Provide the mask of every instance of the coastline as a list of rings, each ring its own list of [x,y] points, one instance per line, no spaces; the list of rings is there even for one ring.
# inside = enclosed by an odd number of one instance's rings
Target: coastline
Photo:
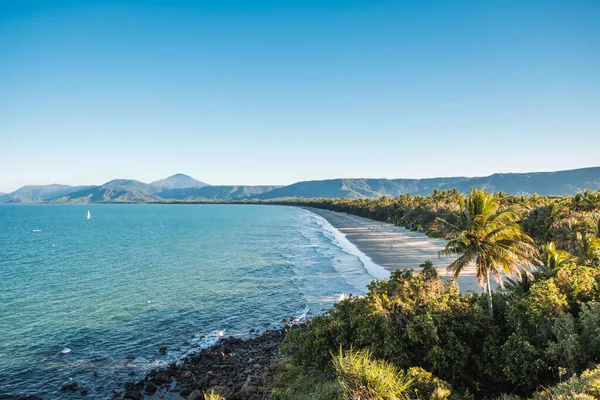
[[[256,337],[243,340],[232,336],[221,339],[215,344],[166,367],[149,371],[144,378],[136,382],[127,382],[124,386],[124,392],[116,396],[115,399],[132,400],[203,400],[203,392],[209,392],[211,388],[219,388],[228,400],[262,400],[268,391],[277,361],[281,358],[279,350],[289,330],[300,328],[301,324],[287,325],[280,329],[268,330]]]
[[[290,329],[301,328],[303,324],[298,324],[264,332],[256,337],[243,340],[235,337],[223,338],[213,345],[168,366],[148,372],[143,380],[126,384],[123,399],[140,400],[168,399],[173,400],[186,399],[197,400],[203,398],[202,392],[206,392],[212,387],[222,387],[227,399],[240,400],[261,400],[270,386],[276,364],[281,357],[278,351]],[[445,257],[438,257],[438,251],[445,246],[447,240],[430,238],[420,232],[414,232],[394,225],[344,213],[307,207],[300,207],[324,219],[357,249],[351,253],[358,257],[369,271],[365,262],[373,264],[372,267],[390,272],[400,269],[410,268],[419,273],[419,265],[430,260],[446,282],[453,276],[445,270],[453,258]],[[473,268],[466,270],[458,280],[461,293],[481,291],[476,281]]]
[[[419,265],[430,260],[444,281],[452,280],[453,274],[447,271],[447,267],[454,258],[438,256],[438,252],[444,248],[447,242],[444,238],[428,238],[424,233],[412,231],[389,223],[371,220],[366,218],[345,213],[310,207],[300,207],[323,218],[342,234],[375,264],[390,272],[401,269],[412,269],[419,273]],[[477,283],[474,266],[470,266],[463,271],[457,280],[461,294],[472,292],[481,293],[482,289]]]

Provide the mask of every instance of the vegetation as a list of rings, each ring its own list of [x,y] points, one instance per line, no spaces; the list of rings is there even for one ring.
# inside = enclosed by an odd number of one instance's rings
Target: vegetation
[[[540,393],[536,393],[533,398],[535,400],[566,400],[570,399],[585,400],[592,400],[600,398],[600,367],[596,367],[595,369],[583,371],[580,377],[574,376],[565,382],[544,390]]]
[[[221,391],[217,390],[216,392],[214,388],[212,388],[210,392],[206,393],[204,393],[204,400],[225,400],[225,397],[221,394],[222,390]]]
[[[455,190],[437,191],[426,197],[405,195],[395,199],[306,201],[301,204],[351,213],[426,231],[431,235],[451,239],[446,251],[462,256],[450,268],[457,274],[470,261],[476,262],[479,280],[487,289],[486,295],[460,295],[455,279],[444,283],[430,263],[423,264],[419,275],[411,270],[395,271],[389,279],[371,282],[366,295],[342,300],[324,315],[315,317],[304,328],[290,331],[283,349],[287,371],[295,370],[296,388],[305,377],[328,383],[330,390],[322,398],[313,384],[313,392],[305,397],[278,397],[282,399],[303,398],[310,399],[387,398],[380,395],[351,397],[361,382],[385,382],[393,372],[401,383],[412,383],[402,393],[418,399],[584,399],[599,398],[600,378],[600,248],[600,192],[587,192],[571,197],[509,196],[503,193],[490,194],[474,190],[467,198]],[[501,278],[510,275],[505,287],[492,294],[489,276]],[[281,387],[291,381],[289,375],[274,386]],[[340,355],[339,348],[354,350]],[[491,303],[495,317],[490,320]]]
[[[408,389],[412,381],[408,377],[401,375],[400,371],[392,364],[385,361],[377,360],[372,359],[369,350],[349,351],[344,353],[340,347],[339,355],[333,355],[333,363],[336,375],[342,389],[343,397],[349,400],[409,400]]]
[[[531,243],[531,238],[523,233],[517,222],[518,218],[517,214],[509,209],[498,214],[498,202],[494,196],[477,189],[473,189],[466,202],[463,212],[459,214],[458,229],[465,228],[451,240],[440,254],[449,255],[461,255],[447,267],[457,277],[465,267],[474,262],[476,267],[476,276],[479,284],[488,293],[488,306],[490,319],[494,319],[490,275],[494,276],[502,284],[500,268],[506,276],[518,276],[521,280],[521,271],[529,272],[525,269],[532,264],[530,260],[535,251]]]

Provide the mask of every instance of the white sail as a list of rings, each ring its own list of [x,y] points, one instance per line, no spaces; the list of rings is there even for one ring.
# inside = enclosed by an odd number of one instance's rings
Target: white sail
[[[88,220],[91,219],[91,215],[89,209],[87,213],[87,218]]]

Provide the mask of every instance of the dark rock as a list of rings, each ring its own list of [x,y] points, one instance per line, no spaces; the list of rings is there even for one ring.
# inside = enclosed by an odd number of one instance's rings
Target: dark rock
[[[157,375],[152,378],[152,381],[158,386],[171,383],[173,379],[164,372],[159,372]]]
[[[165,346],[163,346],[159,348],[159,354],[164,355],[166,355],[167,349],[167,347]]]
[[[140,390],[138,389],[132,389],[128,390],[123,398],[123,400],[143,400],[143,396]]]
[[[84,388],[80,390],[80,394],[83,396],[86,396],[88,393],[88,389],[86,388]]]
[[[204,400],[204,395],[202,391],[198,390],[195,390],[187,396],[187,400]]]
[[[146,383],[144,386],[144,392],[147,393],[151,395],[155,393],[157,389],[157,387],[154,383],[150,382],[146,382]]]
[[[185,398],[190,394],[193,392],[193,388],[190,386],[186,386],[182,387],[179,393],[180,395],[181,396]]]
[[[78,383],[74,381],[70,381],[64,384],[63,384],[60,390],[62,392],[73,392],[77,390],[79,385],[78,384]]]

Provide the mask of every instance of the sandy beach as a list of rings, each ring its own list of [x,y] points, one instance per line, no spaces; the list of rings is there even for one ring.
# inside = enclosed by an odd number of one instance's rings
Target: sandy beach
[[[453,261],[453,257],[439,257],[438,252],[444,248],[447,242],[445,239],[431,238],[420,232],[415,232],[387,223],[372,220],[354,215],[307,207],[306,209],[325,218],[329,223],[345,235],[347,239],[374,262],[389,271],[411,268],[418,272],[420,264],[428,260],[432,262],[445,281],[452,279],[453,275],[447,271],[447,266]],[[474,267],[470,267],[463,271],[458,280],[461,293],[474,292],[482,293],[482,289],[477,284]]]

